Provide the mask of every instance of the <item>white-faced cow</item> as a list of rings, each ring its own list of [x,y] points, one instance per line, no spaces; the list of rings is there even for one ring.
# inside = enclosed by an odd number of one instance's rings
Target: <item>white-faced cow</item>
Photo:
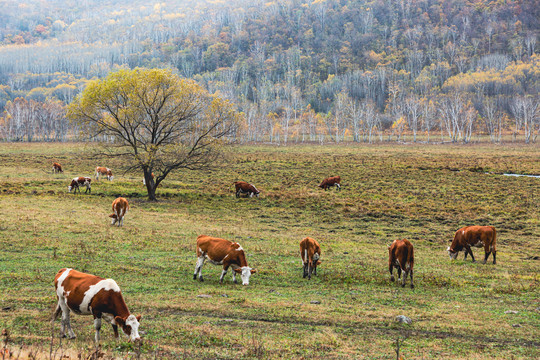
[[[402,271],[404,272],[402,280],[402,287],[404,287],[406,282],[407,275],[409,275],[411,283],[411,288],[414,288],[413,279],[414,257],[414,252],[413,245],[406,239],[401,240],[396,240],[388,247],[389,253],[389,271],[391,275],[390,279],[392,282],[394,281],[393,268],[397,268],[398,277],[398,281],[400,280]]]
[[[197,239],[197,243],[196,252],[198,257],[193,278],[195,280],[199,274],[199,280],[203,282],[202,268],[206,260],[215,265],[223,265],[223,270],[220,279],[221,284],[230,266],[232,269],[233,282],[237,284],[236,277],[236,273],[240,274],[243,285],[248,285],[250,276],[257,271],[248,266],[243,248],[236,242],[232,242],[224,239],[212,237],[205,235],[200,235]]]
[[[71,339],[76,337],[70,325],[70,311],[80,315],[94,315],[95,341],[99,343],[102,318],[111,323],[115,337],[118,337],[118,325],[120,325],[123,331],[131,341],[140,341],[138,330],[141,317],[130,314],[117,283],[111,279],[106,279],[67,268],[63,268],[57,274],[54,281],[58,303],[52,321],[56,320],[60,313],[62,313],[61,324],[61,336],[66,338],[66,328],[68,332],[67,336]]]
[[[53,162],[52,169],[53,173],[63,173],[63,171],[62,167],[59,163],[55,162]]]
[[[241,194],[246,194],[250,197],[254,196],[259,197],[260,191],[253,185],[243,181],[238,181],[234,183],[236,192],[236,197],[240,197]]]
[[[311,279],[311,275],[317,275],[316,270],[318,265],[322,262],[319,260],[321,255],[321,249],[319,243],[315,240],[309,237],[305,237],[300,243],[300,250],[303,266],[303,278]]]
[[[123,197],[119,197],[113,201],[112,206],[113,214],[112,214],[108,216],[112,218],[112,222],[111,225],[115,225],[115,223],[119,226],[123,226],[124,217],[128,211],[129,207],[128,201],[124,198]]]
[[[107,176],[107,180],[112,181],[113,179],[113,177],[112,170],[108,168],[104,167],[96,167],[95,176],[96,180],[99,180],[100,176]]]
[[[84,186],[85,187],[86,187],[85,193],[87,193],[91,192],[91,181],[92,179],[88,177],[75,177],[77,178],[73,178],[69,186],[68,187],[68,192],[71,192],[73,189],[75,194],[78,190],[80,194],[80,187]]]
[[[451,244],[447,249],[450,258],[456,259],[459,251],[465,249],[464,261],[469,253],[474,263],[475,261],[471,248],[471,246],[478,247],[484,247],[485,253],[483,264],[485,264],[488,258],[489,254],[493,253],[493,264],[496,264],[496,229],[492,226],[469,226],[461,228],[457,231]]]
[[[323,180],[319,187],[323,188],[325,191],[330,187],[335,186],[336,188],[336,190],[341,190],[340,182],[341,180],[340,176],[333,176],[335,177],[330,177]]]

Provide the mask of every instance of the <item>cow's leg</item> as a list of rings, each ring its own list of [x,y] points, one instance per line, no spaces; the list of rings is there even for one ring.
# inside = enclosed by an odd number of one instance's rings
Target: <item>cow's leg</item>
[[[398,278],[398,282],[401,278],[402,273],[401,266],[398,266],[397,268]]]
[[[483,261],[483,264],[486,264],[488,258],[491,252],[486,251],[485,253],[485,257]]]
[[[402,287],[405,287],[406,283],[406,279],[408,274],[408,270],[406,268],[404,271],[403,269],[402,285]]]
[[[313,275],[317,275],[316,269],[317,267],[317,263],[318,262],[314,261],[313,266]]]
[[[237,284],[236,275],[236,273],[233,269],[232,272],[233,283]]]
[[[117,324],[113,324],[111,323],[113,330],[115,338],[118,338],[119,336],[118,330],[118,326]]]
[[[124,217],[122,216],[120,225],[118,226],[123,226]]]
[[[339,191],[341,190],[341,188],[340,184],[336,183],[336,190]]]
[[[65,333],[66,327],[68,332],[68,337],[71,339],[75,338],[76,336],[71,328],[70,319],[70,310],[66,303],[64,299],[60,299],[58,304],[61,308],[62,314],[62,318],[61,333],[62,337],[66,337]]]
[[[308,260],[308,278],[310,281],[313,269],[313,264],[311,260]]]
[[[227,268],[224,267],[222,271],[222,273],[220,277],[220,283],[223,283],[223,280],[227,272]],[[234,271],[233,272],[234,274]]]
[[[196,280],[197,278],[197,274],[199,274],[199,281],[203,281],[202,272],[202,267],[204,263],[205,259],[205,258],[204,254],[201,254],[201,256],[199,256],[196,264],[195,271],[193,279]]]
[[[101,323],[102,323],[101,315],[96,315],[94,319],[95,335],[95,340],[97,346],[99,344],[100,336]]]
[[[467,245],[466,247],[466,251],[468,251],[470,253],[472,260],[473,263],[475,263],[475,259],[471,249],[470,246]]]
[[[410,281],[411,285],[410,283],[411,288],[414,288],[413,279],[413,270],[412,267],[409,271]]]
[[[308,274],[308,264],[309,263],[305,262],[303,264],[303,278],[306,278]]]
[[[240,189],[236,191],[236,198],[239,198],[240,196]]]

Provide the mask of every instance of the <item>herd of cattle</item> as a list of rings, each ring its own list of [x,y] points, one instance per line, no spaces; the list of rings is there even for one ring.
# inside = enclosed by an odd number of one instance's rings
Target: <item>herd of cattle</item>
[[[131,341],[140,341],[138,329],[141,316],[135,316],[130,313],[123,299],[120,289],[115,281],[67,268],[59,270],[54,280],[58,302],[53,318],[53,322],[62,312],[61,325],[61,336],[72,338],[76,337],[70,325],[70,311],[82,315],[94,315],[95,340],[98,344],[102,318],[111,323],[116,338],[118,335],[118,324]],[[197,258],[193,280],[203,281],[202,268],[206,260],[215,265],[222,265],[223,269],[219,280],[221,284],[228,270],[232,269],[233,282],[237,283],[236,274],[239,274],[243,285],[248,285],[250,276],[257,271],[248,266],[243,248],[239,243],[205,235],[199,235],[196,242],[196,252]],[[470,253],[473,262],[475,262],[471,247],[484,247],[485,255],[483,263],[487,262],[489,255],[493,254],[493,264],[496,264],[496,229],[492,226],[466,226],[457,231],[447,251],[451,259],[456,259],[459,251],[465,250],[465,260]],[[394,281],[393,269],[397,268],[398,280],[402,281],[402,287],[406,286],[406,278],[410,277],[410,285],[413,289],[414,247],[408,239],[397,239],[388,247],[390,280]],[[321,264],[321,247],[315,239],[306,236],[300,243],[300,253],[303,265],[303,277],[308,279],[317,274],[317,266]],[[129,209],[128,201],[120,196],[112,202],[113,214],[109,215],[112,219],[112,225],[122,226],[124,217]],[[234,183],[237,197],[243,195],[259,197],[260,191],[252,184],[241,181]],[[80,191],[80,187],[85,186],[87,193],[91,191],[91,177],[77,177],[72,180],[68,190]],[[341,177],[335,176],[323,180],[319,187],[325,189],[335,186],[337,190],[341,190]],[[96,167],[95,177],[106,176],[109,181],[113,180],[112,170],[104,167]],[[63,173],[61,164],[53,163],[53,173]]]

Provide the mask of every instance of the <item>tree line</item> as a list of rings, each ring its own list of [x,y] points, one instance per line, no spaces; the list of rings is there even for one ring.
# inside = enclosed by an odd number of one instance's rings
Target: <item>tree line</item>
[[[540,65],[536,52],[540,26],[540,3],[519,1],[407,0],[398,1],[378,0],[251,1],[239,0],[227,2],[185,1],[154,2],[116,0],[109,2],[59,0],[51,3],[29,0],[25,9],[7,3],[0,35],[0,107],[4,109],[18,97],[43,103],[48,99],[57,99],[68,104],[84,89],[89,79],[102,78],[112,71],[133,67],[169,68],[234,102],[244,116],[243,131],[237,133],[238,141],[268,141],[282,143],[308,141],[323,142],[401,140],[406,133],[412,141],[439,141],[470,142],[477,136],[485,136],[494,141],[501,141],[506,134],[528,142],[536,141],[540,131],[539,109]],[[71,5],[75,10],[65,15],[57,9]],[[9,113],[3,112],[4,123]]]

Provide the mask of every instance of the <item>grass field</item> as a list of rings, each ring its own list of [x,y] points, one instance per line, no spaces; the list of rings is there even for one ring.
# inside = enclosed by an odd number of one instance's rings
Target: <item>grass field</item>
[[[30,353],[38,358],[87,357],[94,351],[92,317],[71,316],[77,340],[59,340],[59,320],[54,325],[55,337],[51,337],[50,318],[56,302],[52,281],[59,268],[70,267],[118,281],[131,312],[143,315],[140,329],[145,341],[139,350],[122,338],[116,341],[109,326],[102,327],[102,355],[106,358],[243,359],[395,359],[396,339],[404,340],[399,354],[405,359],[527,359],[540,358],[540,178],[501,176],[503,172],[540,174],[540,147],[532,145],[418,146],[377,145],[311,146],[239,146],[228,149],[223,164],[212,172],[186,171],[167,178],[158,191],[159,202],[147,202],[141,174],[122,174],[120,162],[93,158],[86,144],[0,144],[0,329],[5,329],[2,355],[10,351],[15,357]],[[207,264],[203,267],[204,284],[191,280],[196,260],[194,243],[200,233],[238,241],[246,251],[249,265],[258,269],[247,286],[233,285],[230,272],[220,286],[220,267]],[[445,251],[457,228],[473,224],[497,227],[497,265],[465,262],[462,253],[452,262]],[[387,245],[397,238],[408,238],[415,247],[415,290],[389,282]],[[303,279],[298,244],[305,235],[317,239],[322,247],[322,263],[312,280]],[[100,181],[93,184],[91,196],[67,194],[69,179],[81,175],[90,176],[97,165],[111,167],[115,172],[114,182]],[[110,227],[111,202],[119,195],[127,197],[131,206],[123,228]],[[262,192],[260,198],[235,199],[232,183],[238,179],[254,183]],[[324,176],[342,175],[342,192],[324,191],[317,187]],[[60,161],[66,173],[54,175],[50,172],[52,161]],[[412,325],[397,324],[395,317],[403,314],[413,319]],[[473,249],[476,259],[483,260],[483,249]]]

